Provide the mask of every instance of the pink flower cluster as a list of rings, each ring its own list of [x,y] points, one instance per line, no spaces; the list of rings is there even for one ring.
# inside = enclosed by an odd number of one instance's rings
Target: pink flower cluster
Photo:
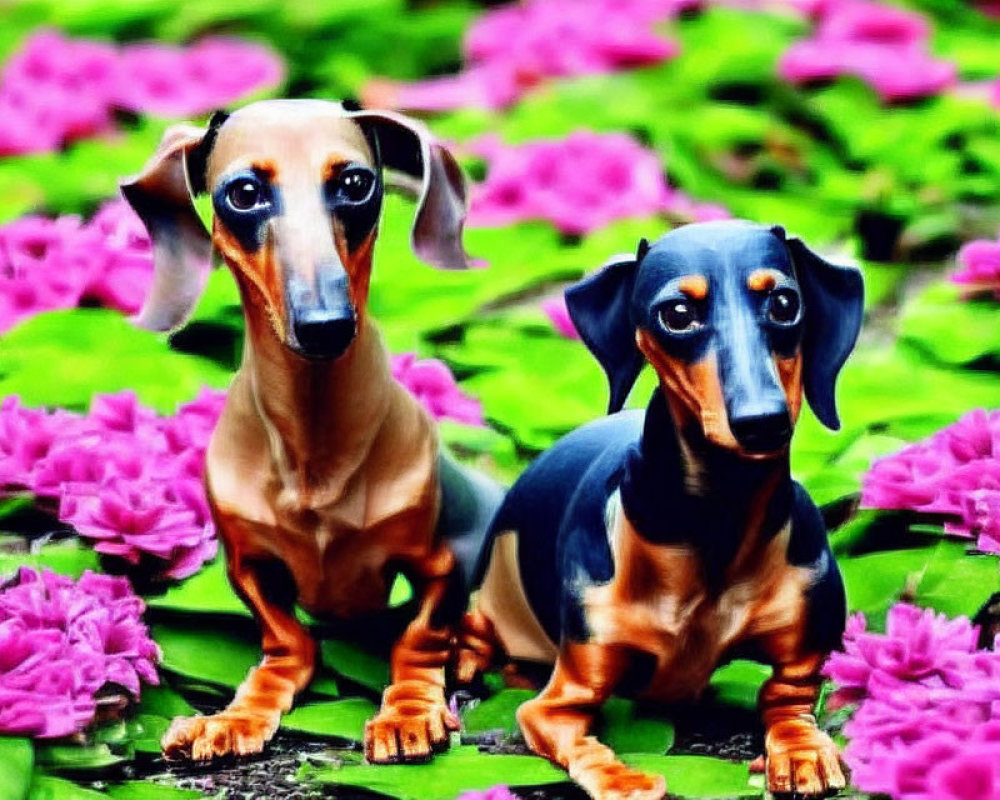
[[[499,785],[483,791],[471,791],[465,792],[459,795],[455,800],[519,800],[518,796],[512,793],[508,786]]]
[[[843,754],[852,771],[852,782],[865,792],[888,795],[895,800],[1000,800],[1000,652],[976,650],[978,631],[964,616],[953,620],[908,604],[898,604],[889,611],[886,635],[868,632],[862,614],[850,618],[844,640],[844,651],[832,654],[824,670],[838,687],[831,699],[832,704],[858,703],[858,707],[843,730],[850,741]]]
[[[264,46],[229,38],[207,38],[185,48],[156,43],[115,46],[107,43],[68,38],[53,30],[43,30],[33,34],[9,60],[0,75],[0,155],[50,151],[77,139],[113,130],[115,109],[166,116],[199,115],[251,93],[278,85],[284,76],[280,57]]]
[[[0,588],[0,734],[53,738],[66,736],[83,730],[96,716],[102,691],[116,685],[138,701],[141,683],[159,684],[155,666],[161,655],[141,619],[144,602],[134,594],[126,579],[86,572],[78,581],[49,572],[22,567],[15,579]]]
[[[671,18],[681,11],[700,5],[700,0],[524,0],[484,13],[468,30],[463,47],[468,67],[458,75],[431,79],[410,84],[375,82],[365,89],[366,104],[418,110],[437,111],[468,107],[499,109],[516,102],[521,95],[550,78],[579,76],[657,63],[677,56],[680,46],[652,30],[653,23]]]
[[[824,0],[815,4],[813,12],[818,18],[818,27],[813,37],[793,44],[783,55],[779,63],[779,75],[792,83],[831,79],[843,75],[857,76],[873,87],[885,101],[899,101],[938,94],[955,83],[957,72],[953,63],[933,58],[929,50],[930,28],[922,15],[889,5],[867,0]]]
[[[74,307],[87,300],[130,313],[138,311],[151,283],[153,261],[150,241],[139,218],[123,200],[106,202],[88,223],[75,216],[63,216],[55,219],[38,216],[26,216],[0,227],[0,333],[40,311]]]
[[[945,526],[946,532],[969,537],[978,536],[977,547],[985,552],[1000,553],[1000,411],[989,412],[979,409],[970,412],[952,425],[892,455],[876,460],[862,481],[862,505],[871,508],[911,510],[954,517]]]
[[[449,419],[469,425],[484,425],[481,401],[462,392],[447,365],[436,359],[418,359],[411,352],[392,356],[391,365],[393,377],[414,395],[436,420]]]
[[[951,278],[953,282],[962,286],[974,294],[991,293],[1000,301],[1000,241],[978,240],[964,245],[959,252],[957,258],[959,269]]]
[[[203,486],[204,456],[210,434],[221,411],[225,393],[205,389],[196,400],[180,406],[175,416],[161,417],[139,404],[133,392],[95,396],[89,415],[82,416],[63,411],[48,412],[22,407],[15,396],[0,401],[0,486],[28,488],[38,496],[58,502],[58,517],[94,543],[97,551],[123,560],[126,564],[151,566],[160,578],[181,579],[193,574],[217,553],[217,542]]]
[[[488,170],[485,182],[473,187],[469,223],[481,226],[501,226],[528,219],[546,219],[566,234],[585,234],[618,219],[663,213],[692,222],[726,218],[729,214],[720,206],[696,203],[666,183],[659,156],[627,135],[619,133],[602,134],[579,129],[562,140],[539,139],[514,146],[505,145],[496,136],[483,136],[471,143],[470,150],[487,161]]]
[[[561,335],[567,338],[579,340],[580,336],[569,314],[564,295],[560,295],[548,298],[542,301],[541,308],[548,317],[556,331]]]

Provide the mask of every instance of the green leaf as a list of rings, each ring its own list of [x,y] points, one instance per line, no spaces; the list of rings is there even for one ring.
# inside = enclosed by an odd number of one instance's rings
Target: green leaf
[[[174,623],[152,625],[153,638],[163,650],[162,667],[185,677],[211,684],[219,684],[234,688],[242,682],[251,668],[257,665],[261,659],[260,644],[229,629],[187,624]]]
[[[161,740],[171,724],[172,719],[150,714],[138,714],[129,721],[129,733],[132,745],[137,753],[144,753],[158,756],[161,752]],[[183,714],[188,717],[191,714]]]
[[[506,688],[470,708],[462,716],[462,727],[464,732],[474,734],[501,729],[508,736],[520,731],[515,715],[519,706],[536,695],[535,690]]]
[[[912,589],[933,552],[932,547],[884,552],[839,559],[839,565],[846,585],[848,606],[851,611],[860,611],[877,617],[881,615],[907,591]]]
[[[967,364],[989,356],[1000,358],[1000,304],[991,299],[962,300],[958,286],[946,283],[937,283],[927,288],[904,307],[900,325],[901,336],[924,350],[940,362],[951,365]]]
[[[362,764],[312,769],[305,772],[305,777],[324,783],[359,787],[407,800],[452,800],[462,792],[482,790],[501,784],[513,786],[532,786],[566,782],[566,774],[545,760],[534,756],[508,755],[484,755],[472,746],[460,746],[438,755],[428,764],[377,766]]]
[[[757,662],[745,660],[735,660],[715,670],[710,682],[710,686],[719,702],[754,711],[758,706],[758,697],[761,686],[771,676],[772,668]]]
[[[407,604],[414,597],[413,592],[412,585],[403,574],[397,573],[390,590],[388,601],[388,608],[396,608]]]
[[[1000,590],[1000,559],[993,555],[967,553],[967,541],[942,540],[935,548],[926,565],[916,589],[915,601],[922,606],[929,606],[950,616],[963,615],[973,618],[991,595]]]
[[[372,702],[361,698],[351,698],[337,701],[315,703],[299,706],[283,717],[281,725],[284,729],[319,736],[340,738],[359,742],[363,740],[365,723],[375,715],[377,708]]]
[[[0,521],[5,517],[29,507],[34,503],[35,497],[29,492],[19,492],[0,497]]]
[[[387,662],[355,644],[341,640],[328,639],[320,643],[323,664],[337,674],[373,691],[379,693],[389,684],[390,678],[389,666]]]
[[[166,686],[161,684],[160,686],[143,686],[140,703],[137,708],[138,713],[170,719],[179,716],[190,716],[198,712],[186,701],[182,695]]]
[[[31,781],[34,758],[34,749],[31,739],[25,738],[2,736],[0,740],[0,787],[4,787],[5,796],[13,800],[22,800],[27,797]]]
[[[595,732],[600,740],[618,752],[629,752],[663,754],[672,746],[674,737],[673,724],[667,720],[653,716],[634,701],[614,696],[601,707],[596,723]],[[521,704],[535,696],[536,692],[530,690],[506,688],[466,711],[462,719],[464,732],[472,734],[501,729],[508,736],[520,732],[515,713]]]
[[[107,790],[108,795],[117,800],[194,800],[205,797],[201,792],[179,788],[149,781],[130,781],[122,783],[110,785]]]
[[[33,777],[27,800],[107,800],[108,796],[101,792],[85,788],[67,780],[37,773]]]
[[[187,613],[233,614],[246,617],[251,617],[249,609],[234,592],[228,580],[224,557],[220,554],[213,561],[202,568],[199,572],[180,583],[170,587],[163,595],[146,598],[147,605],[151,608]]]
[[[670,721],[652,715],[651,711],[643,708],[633,700],[613,697],[601,707],[598,717],[596,733],[599,739],[617,752],[622,753],[664,754],[674,745],[674,726]]]
[[[671,794],[686,798],[721,798],[763,796],[763,791],[750,786],[749,764],[701,756],[661,756],[645,754],[622,755],[623,762],[632,767],[652,773],[662,775],[666,778],[668,790]]]
[[[208,360],[171,351],[161,337],[135,327],[120,312],[101,309],[75,309],[40,314],[4,334],[0,355],[0,395],[18,394],[27,406],[58,406],[81,411],[88,409],[93,394],[135,390],[141,401],[162,412],[172,412],[178,403],[193,399],[204,385],[220,388],[227,385],[231,376],[228,371]]]
[[[46,545],[32,553],[0,553],[0,576],[13,574],[22,566],[29,566],[38,569],[47,568],[57,573],[79,579],[85,570],[99,571],[99,560],[97,554],[92,550],[84,546],[80,540],[73,539],[63,543]]]
[[[69,771],[75,772],[97,770],[99,771],[127,760],[124,756],[114,753],[108,744],[79,745],[38,743],[36,747],[35,759],[36,765],[52,772]]]

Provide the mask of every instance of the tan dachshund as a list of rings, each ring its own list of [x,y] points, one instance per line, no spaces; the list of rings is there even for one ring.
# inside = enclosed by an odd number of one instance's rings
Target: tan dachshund
[[[154,288],[137,322],[155,330],[173,330],[188,318],[204,286],[213,246],[236,278],[245,314],[246,334],[243,362],[233,381],[207,453],[207,490],[234,588],[252,610],[262,630],[263,658],[219,714],[176,719],[161,742],[166,757],[200,759],[260,752],[315,671],[316,645],[294,614],[295,602],[314,615],[348,619],[385,609],[393,577],[401,571],[413,583],[418,610],[391,652],[391,683],[365,733],[366,756],[374,763],[425,758],[446,744],[448,733],[459,725],[444,701],[444,669],[451,653],[454,623],[464,609],[470,565],[501,494],[498,488],[442,456],[433,422],[416,400],[392,378],[387,350],[366,309],[383,189],[382,165],[420,188],[411,244],[422,260],[443,268],[464,268],[469,264],[461,242],[465,208],[464,178],[454,159],[419,123],[395,114],[348,109],[331,101],[275,100],[252,104],[229,115],[216,113],[207,129],[172,127],[141,174],[122,185],[123,194],[146,224],[156,254]],[[215,217],[210,237],[198,218],[191,196],[203,192],[211,197]]]

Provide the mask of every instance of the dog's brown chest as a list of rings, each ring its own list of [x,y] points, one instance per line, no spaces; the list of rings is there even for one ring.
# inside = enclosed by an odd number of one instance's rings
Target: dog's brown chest
[[[704,584],[698,553],[690,547],[648,543],[635,531],[624,515],[619,513],[612,541],[616,568],[615,576],[610,583],[586,589],[583,595],[585,615],[595,643],[620,645],[654,656],[656,667],[644,694],[664,702],[694,697],[702,690],[725,652],[738,644],[795,624],[801,618],[805,591],[812,577],[808,569],[790,566],[786,559],[789,525],[737,568],[722,592],[710,593]]]
[[[280,561],[294,580],[300,605],[314,615],[347,618],[385,608],[393,578],[398,571],[425,573],[424,564],[433,557],[437,507],[437,443],[429,422],[414,400],[398,390],[400,409],[379,431],[371,446],[342,472],[304,492],[275,466],[263,427],[245,415],[237,428],[224,417],[209,449],[208,479],[214,512],[227,520],[218,527],[230,558]]]

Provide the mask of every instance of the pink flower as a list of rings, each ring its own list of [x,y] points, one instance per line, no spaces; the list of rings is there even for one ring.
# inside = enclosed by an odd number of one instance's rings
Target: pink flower
[[[862,0],[842,0],[823,4],[815,9],[820,23],[813,37],[793,44],[783,55],[778,67],[780,76],[793,83],[832,79],[841,75],[855,75],[870,84],[885,101],[897,101],[937,94],[955,83],[957,71],[953,63],[934,59],[929,52],[930,29],[924,18],[912,12],[886,5]]]
[[[95,396],[88,416],[21,408],[16,398],[6,398],[0,406],[0,486],[28,488],[38,496],[57,501],[60,520],[74,526],[81,536],[94,542],[96,551],[121,559],[125,565],[151,567],[156,577],[178,579],[191,575],[218,552],[203,482],[205,451],[225,396],[223,392],[205,389],[193,402],[181,406],[173,417],[161,417],[141,405],[133,392]]]
[[[0,227],[0,333],[41,311],[75,307],[85,298],[128,313],[135,313],[141,306],[152,280],[152,255],[150,242],[141,222],[123,200],[106,202],[87,224],[74,215],[53,219],[35,216],[24,217]]]
[[[1000,486],[1000,411],[975,410],[927,439],[909,446],[892,455],[875,461],[862,480],[862,505],[871,508],[898,509],[948,515],[954,519],[946,524],[946,532],[967,537],[980,536],[979,548],[992,552],[996,550]]]
[[[843,755],[852,770],[854,784],[866,792],[890,795],[895,800],[935,800],[979,797],[1000,799],[1000,784],[992,767],[1000,751],[1000,652],[975,650],[979,630],[962,616],[952,620],[931,611],[900,603],[889,611],[886,634],[868,633],[860,614],[851,618],[844,639],[844,651],[832,654],[823,672],[837,685],[833,704],[857,703],[857,708],[843,731],[850,741]]]
[[[555,329],[564,337],[574,339],[581,338],[570,317],[564,295],[560,295],[545,299],[541,305],[542,309],[550,319]]]
[[[967,287],[971,293],[990,292],[1000,301],[1000,241],[977,240],[964,245],[958,253],[957,260],[960,270],[950,278],[954,283]],[[1000,89],[998,89],[998,100],[1000,100]]]
[[[98,694],[115,684],[138,701],[142,683],[158,684],[155,666],[161,655],[140,618],[145,607],[125,579],[86,572],[77,582],[51,572],[22,568],[14,580],[0,588],[0,733],[46,738],[62,737],[82,730],[96,717]]]
[[[392,357],[392,376],[414,395],[435,419],[451,419],[470,425],[483,425],[483,416],[480,401],[461,392],[447,365],[436,359],[428,359],[418,360],[413,353],[406,353]]]
[[[465,792],[459,795],[455,800],[519,800],[518,796],[513,793],[507,786],[499,785],[483,791],[471,791]]]
[[[44,463],[58,437],[75,434],[78,418],[66,412],[47,413],[43,411],[23,408],[17,396],[9,396],[0,401],[0,488],[22,486],[28,486],[31,482],[31,473]]]
[[[112,110],[106,100],[107,93],[118,81],[117,57],[113,47],[102,43],[69,39],[52,30],[41,30],[31,36],[4,66],[0,79],[0,156],[56,149],[68,141],[105,132],[112,128]]]
[[[71,39],[54,30],[42,30],[32,35],[4,66],[0,81],[0,155],[50,151],[75,140],[114,130],[113,110],[122,108],[141,113],[182,116],[203,113],[257,91],[274,87],[282,80],[283,68],[277,55],[262,46],[225,38],[208,38],[184,49],[156,44],[141,44],[122,47],[80,39]]]
[[[72,525],[82,537],[96,541],[94,548],[99,552],[123,559],[133,567],[141,565],[144,557],[151,557],[153,564],[166,564],[161,573],[162,577],[180,580],[196,573],[203,563],[215,557],[218,545],[212,525],[176,493],[172,492],[170,483],[148,477],[138,480],[128,480],[112,477],[100,483],[68,484],[64,486],[59,509],[60,519]]]
[[[464,107],[502,108],[516,101],[522,94],[548,79],[605,72],[659,62],[675,57],[679,49],[675,43],[655,33],[651,24],[669,19],[682,10],[700,5],[699,0],[526,0],[484,13],[467,31],[464,46],[467,68],[460,74],[408,84],[376,83],[365,90],[366,99],[373,105],[388,105],[415,110],[443,110]]]
[[[122,108],[169,117],[198,115],[228,104],[251,93],[276,87],[284,78],[284,68],[276,54],[263,46],[230,38],[205,38],[190,47],[177,47],[153,42],[131,45],[123,48],[120,58],[122,72],[131,78],[121,82],[113,102]]]
[[[471,223],[482,226],[500,226],[528,219],[545,219],[567,234],[584,234],[618,219],[662,213],[698,221],[727,217],[726,212],[718,206],[697,204],[666,184],[658,154],[644,148],[626,134],[600,134],[580,129],[562,140],[537,140],[514,146],[503,145],[496,137],[485,136],[474,142],[470,148],[488,162],[488,173],[485,182],[473,188],[470,215]]]

